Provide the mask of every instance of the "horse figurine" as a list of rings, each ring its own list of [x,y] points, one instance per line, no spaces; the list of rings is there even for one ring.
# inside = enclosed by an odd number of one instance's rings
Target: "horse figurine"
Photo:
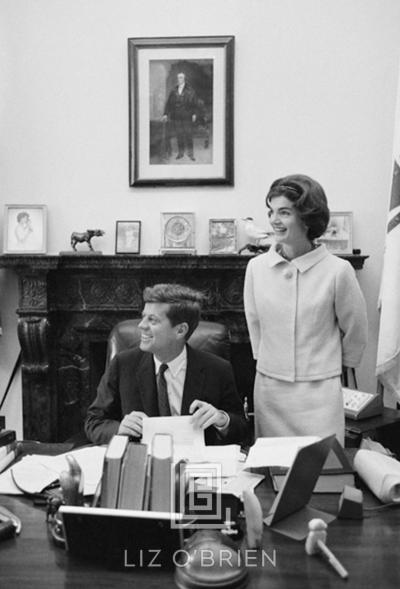
[[[71,246],[74,251],[77,251],[76,248],[77,243],[86,243],[91,251],[94,251],[91,242],[91,238],[96,237],[102,236],[106,233],[102,230],[96,229],[97,230],[89,229],[84,232],[73,232],[71,235]]]

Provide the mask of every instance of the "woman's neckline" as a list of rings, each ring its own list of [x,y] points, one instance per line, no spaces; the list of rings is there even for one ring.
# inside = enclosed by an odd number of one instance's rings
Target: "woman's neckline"
[[[291,258],[284,252],[282,244],[277,244],[275,248],[276,252],[283,258],[288,261],[292,261],[292,260],[305,255],[311,252],[317,248],[321,244],[316,244],[312,242],[311,244],[311,248],[307,251]]]

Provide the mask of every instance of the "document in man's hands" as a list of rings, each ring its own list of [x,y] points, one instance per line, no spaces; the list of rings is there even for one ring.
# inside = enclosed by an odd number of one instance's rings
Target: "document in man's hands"
[[[205,446],[204,435],[204,431],[194,426],[191,420],[191,416],[169,416],[167,417],[149,417],[143,418],[142,443],[147,444],[150,453],[154,435],[159,434],[167,434],[171,435],[173,442],[173,461],[177,462],[182,459],[186,459],[190,461],[198,461],[203,459],[203,450]]]

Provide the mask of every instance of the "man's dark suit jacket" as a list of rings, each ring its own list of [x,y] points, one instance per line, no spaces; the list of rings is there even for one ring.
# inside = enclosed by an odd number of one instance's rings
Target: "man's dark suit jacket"
[[[96,398],[89,408],[85,424],[85,432],[90,441],[96,444],[108,443],[117,432],[122,418],[132,411],[143,411],[148,417],[159,416],[157,398],[157,392],[153,354],[136,349],[126,350],[116,355],[100,382]],[[212,354],[194,349],[187,345],[187,368],[182,400],[181,415],[188,415],[190,404],[196,399],[208,402],[218,409],[226,411],[230,418],[229,430],[222,435],[213,425],[205,430],[205,439],[207,444],[241,443],[246,437],[246,423],[241,402],[236,389],[232,368],[229,362]]]

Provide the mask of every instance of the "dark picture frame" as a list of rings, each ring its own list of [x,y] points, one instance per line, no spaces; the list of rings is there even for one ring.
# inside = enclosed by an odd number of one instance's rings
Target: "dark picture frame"
[[[116,223],[116,229],[115,252],[117,254],[140,254],[141,228],[141,221],[137,220],[129,221],[131,220],[118,220]]]
[[[129,182],[131,186],[223,185],[234,185],[234,133],[233,124],[234,95],[234,36],[216,36],[210,37],[128,38],[129,86]]]

